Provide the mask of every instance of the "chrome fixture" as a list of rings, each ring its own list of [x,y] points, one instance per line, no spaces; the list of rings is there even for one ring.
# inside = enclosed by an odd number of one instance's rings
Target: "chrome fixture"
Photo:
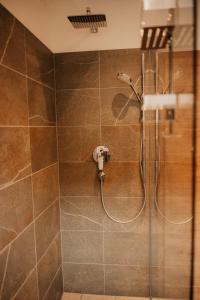
[[[146,205],[146,187],[144,181],[144,175],[142,158],[141,156],[140,163],[141,176],[142,180],[144,193],[144,199],[140,209],[138,213],[133,218],[126,221],[122,221],[115,218],[109,213],[106,207],[104,199],[103,185],[105,177],[104,168],[104,163],[108,162],[110,159],[109,149],[105,146],[97,146],[93,152],[93,157],[94,161],[98,164],[98,174],[100,182],[101,200],[103,208],[108,218],[115,222],[122,224],[126,224],[135,221],[142,213]],[[142,145],[141,148],[142,150]]]
[[[105,177],[105,173],[103,172],[104,166],[104,164],[110,160],[110,158],[109,149],[105,146],[97,146],[93,152],[93,158],[96,163],[97,161],[98,166],[99,176],[103,178]]]
[[[75,29],[90,28],[92,33],[98,33],[98,28],[101,27],[107,27],[106,16],[105,14],[93,14],[92,15],[91,10],[88,6],[86,9],[86,15],[79,15],[69,16],[67,17],[68,19],[72,24]]]
[[[137,99],[142,106],[143,103],[142,96],[138,94],[134,87],[132,78],[127,74],[122,72],[119,72],[117,75],[117,79],[129,85],[133,91]]]

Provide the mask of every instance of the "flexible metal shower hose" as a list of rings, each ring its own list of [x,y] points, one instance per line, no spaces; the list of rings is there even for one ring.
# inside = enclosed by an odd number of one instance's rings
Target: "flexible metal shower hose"
[[[185,220],[177,222],[170,219],[163,213],[159,206],[158,201],[158,188],[159,184],[160,166],[160,152],[159,133],[159,127],[158,129],[159,123],[159,112],[160,111],[156,110],[156,153],[155,172],[155,191],[154,202],[158,212],[162,218],[163,218],[169,223],[176,225],[181,225],[185,224],[189,222],[193,219],[193,216],[190,217],[185,219]]]
[[[100,182],[101,196],[101,200],[103,208],[108,218],[115,222],[122,224],[127,224],[137,220],[142,213],[146,205],[146,188],[144,175],[143,164],[143,131],[141,132],[140,147],[140,174],[142,183],[143,191],[144,196],[142,205],[138,213],[132,218],[125,221],[124,221],[117,219],[110,214],[107,209],[105,203],[104,199],[103,182],[103,178],[104,177],[100,176]]]

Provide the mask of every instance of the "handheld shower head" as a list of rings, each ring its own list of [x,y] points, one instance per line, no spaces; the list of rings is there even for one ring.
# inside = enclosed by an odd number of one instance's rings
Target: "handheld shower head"
[[[143,102],[142,98],[136,91],[134,87],[132,79],[128,74],[121,72],[120,71],[117,75],[117,79],[129,85],[133,91],[137,99],[142,106]]]
[[[117,79],[131,86],[132,86],[132,80],[130,76],[122,72],[119,72],[117,75]]]

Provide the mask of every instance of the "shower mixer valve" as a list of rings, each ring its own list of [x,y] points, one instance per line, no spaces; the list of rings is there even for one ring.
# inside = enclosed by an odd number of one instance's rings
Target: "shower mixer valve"
[[[109,149],[105,146],[97,146],[94,151],[93,154],[93,158],[95,162],[97,162],[98,166],[98,170],[101,174],[103,172],[104,164],[105,163],[109,161],[110,159]]]

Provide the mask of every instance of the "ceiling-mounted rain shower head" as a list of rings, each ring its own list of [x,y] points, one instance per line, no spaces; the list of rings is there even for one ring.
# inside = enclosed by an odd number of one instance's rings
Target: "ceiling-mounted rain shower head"
[[[99,27],[107,27],[106,16],[105,14],[91,14],[91,12],[90,8],[87,8],[86,10],[87,14],[85,15],[79,15],[69,16],[67,17],[68,19],[72,24],[75,29],[90,28],[92,33],[97,33]]]
[[[142,30],[142,41],[141,48],[142,50],[155,49],[162,49],[166,48],[171,39],[173,34],[174,26],[170,25],[171,26],[167,25],[165,26],[145,27]]]

